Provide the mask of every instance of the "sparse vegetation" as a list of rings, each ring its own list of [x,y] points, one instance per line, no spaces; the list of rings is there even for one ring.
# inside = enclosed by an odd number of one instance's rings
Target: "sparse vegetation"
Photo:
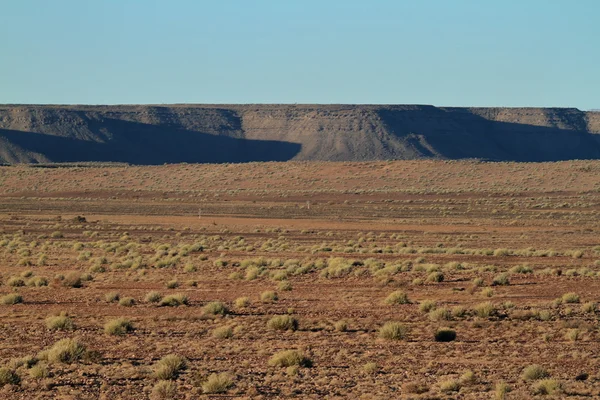
[[[209,375],[208,379],[202,384],[202,389],[204,393],[209,394],[225,393],[230,388],[233,386],[233,381],[231,377],[228,373],[222,373],[218,374],[213,374]]]
[[[47,352],[46,357],[49,362],[62,363],[72,363],[77,361],[84,357],[87,353],[86,346],[76,339],[66,338],[68,339],[63,339],[55,343]]]
[[[168,295],[162,298],[159,303],[160,306],[168,306],[173,307],[183,305],[187,305],[188,303],[188,297],[182,294],[175,294],[173,295]]]
[[[19,384],[21,379],[20,379],[19,375],[16,374],[15,371],[9,369],[5,367],[0,367],[0,387],[2,387],[9,384],[15,385]]]
[[[159,292],[155,291],[150,291],[152,292],[147,293],[144,299],[146,302],[151,303],[158,303],[161,301],[162,297],[162,296]]]
[[[112,320],[108,321],[104,326],[104,330],[106,334],[113,335],[123,335],[133,331],[133,324],[129,319],[125,318],[119,318]]]
[[[294,318],[288,315],[280,315],[271,318],[266,325],[271,329],[276,330],[290,330],[295,331],[298,327],[298,321]]]
[[[450,328],[439,328],[435,333],[434,338],[435,336],[435,341],[440,342],[447,342],[454,341],[456,338],[456,331]]]
[[[187,360],[179,355],[173,354],[169,354],[160,359],[154,366],[154,375],[157,379],[164,380],[175,380],[180,373],[187,368]]]
[[[410,303],[408,297],[408,296],[405,292],[401,291],[396,291],[392,293],[385,299],[385,303],[390,305],[401,304],[408,304]]]
[[[225,315],[229,313],[229,310],[227,306],[222,302],[218,301],[214,301],[207,304],[203,307],[203,311],[205,314],[212,315]]]
[[[598,309],[594,295],[600,288],[600,246],[590,246],[598,230],[596,214],[600,209],[600,161],[521,164],[506,162],[452,161],[311,163],[169,165],[161,166],[0,167],[3,215],[0,227],[0,297],[26,299],[22,306],[11,300],[3,307],[4,342],[2,357],[4,370],[16,374],[20,382],[3,384],[1,398],[87,397],[172,399],[226,396],[244,398],[272,397],[375,398],[530,398],[595,397],[598,375],[595,370]],[[168,353],[178,353],[185,367],[159,359]],[[76,218],[78,207],[96,211],[86,221]],[[333,108],[327,111],[332,118],[345,111]],[[63,238],[51,238],[53,231],[63,232]],[[176,120],[188,118],[181,108]],[[85,114],[96,115],[94,107]]]
[[[5,305],[11,305],[23,303],[23,299],[21,295],[15,293],[11,293],[1,297],[0,302]]]
[[[53,330],[74,330],[74,324],[71,318],[64,312],[57,316],[51,316],[46,319],[46,325],[48,329]]]
[[[537,364],[533,364],[526,367],[523,371],[522,377],[526,380],[537,380],[549,377],[550,375],[547,370],[543,367]]]
[[[295,350],[285,350],[277,353],[273,355],[269,361],[269,366],[280,367],[288,367],[292,366],[309,367],[312,365],[311,360],[304,356],[304,354],[299,351]]]
[[[393,340],[400,340],[405,339],[408,332],[408,330],[405,325],[397,322],[386,322],[379,330],[379,337],[384,339]]]

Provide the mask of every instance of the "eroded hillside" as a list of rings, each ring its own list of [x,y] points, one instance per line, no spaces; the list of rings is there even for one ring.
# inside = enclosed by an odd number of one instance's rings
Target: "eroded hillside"
[[[185,105],[159,106],[50,106],[9,105],[0,107],[0,163],[109,161],[136,164],[155,164],[185,162],[217,163],[229,162],[307,160],[354,161],[427,158],[456,159],[472,158],[520,161],[544,161],[600,158],[600,112],[581,112],[576,109],[530,108],[443,108],[431,106],[319,105]]]

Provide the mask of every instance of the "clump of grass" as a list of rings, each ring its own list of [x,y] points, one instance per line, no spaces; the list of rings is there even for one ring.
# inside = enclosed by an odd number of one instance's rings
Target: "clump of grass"
[[[44,277],[38,276],[30,278],[27,282],[27,286],[34,287],[41,287],[48,286],[48,279]]]
[[[452,319],[452,315],[451,311],[447,308],[446,307],[442,307],[440,308],[432,309],[429,313],[428,315],[430,320],[435,321],[447,321]]]
[[[508,256],[510,253],[508,249],[503,248],[499,248],[495,250],[494,249],[493,255],[497,257],[499,257]]]
[[[480,303],[474,307],[474,311],[476,315],[482,318],[488,318],[493,315],[497,312],[496,308],[493,303],[489,302]]]
[[[434,335],[435,341],[440,342],[447,342],[454,341],[456,338],[456,331],[450,328],[444,327],[446,328],[441,328],[437,329]]]
[[[0,369],[0,387],[2,387],[9,384],[15,385],[19,384],[21,379],[20,379],[19,375],[15,374],[17,373],[9,368],[3,367],[1,368]]]
[[[196,272],[197,270],[197,269],[193,264],[189,263],[185,265],[183,269],[185,271],[183,272],[189,273]]]
[[[515,274],[519,273],[520,274],[528,274],[533,273],[533,269],[530,266],[526,265],[516,265],[509,270],[510,273]]]
[[[173,307],[183,305],[187,305],[188,303],[188,297],[182,294],[174,294],[172,295],[168,295],[161,299],[159,303],[160,306],[169,306]]]
[[[283,291],[291,291],[293,288],[291,284],[288,280],[282,280],[278,285],[278,290]]]
[[[132,331],[133,331],[134,327],[132,323],[129,319],[125,318],[119,318],[112,320],[108,321],[104,326],[104,330],[106,334],[113,335],[124,335]]]
[[[404,292],[399,290],[393,292],[387,296],[384,302],[387,304],[391,305],[402,304],[409,304],[410,302],[408,298],[408,295]]]
[[[374,362],[369,362],[365,364],[364,364],[362,368],[365,373],[371,375],[377,374],[379,372],[379,368],[377,364]]]
[[[575,329],[569,329],[565,335],[565,338],[570,341],[574,341],[572,342],[578,341],[581,337],[581,332],[579,329],[573,328]]]
[[[247,280],[253,280],[257,279],[260,273],[260,269],[254,266],[251,266],[246,269],[245,278]]]
[[[492,285],[493,286],[506,286],[510,284],[509,278],[507,273],[502,273],[493,278]]]
[[[71,318],[63,311],[60,315],[56,316],[50,316],[46,318],[45,322],[48,329],[53,330],[74,330],[74,324]]]
[[[21,277],[17,277],[13,276],[14,277],[10,277],[6,282],[6,285],[13,287],[20,287],[25,286],[25,281]]]
[[[460,391],[462,385],[461,385],[460,381],[452,379],[444,381],[443,380],[440,384],[440,389],[443,393],[447,393],[456,392]]]
[[[69,273],[62,279],[61,284],[65,287],[78,288],[82,287],[82,283],[81,274],[77,272],[74,271]]]
[[[0,302],[5,305],[11,305],[23,303],[23,299],[22,296],[16,293],[10,293],[0,298]]]
[[[171,280],[166,283],[166,287],[170,289],[174,289],[178,287],[179,287],[179,283],[176,279],[172,279],[174,280]]]
[[[578,303],[580,302],[580,298],[578,294],[571,292],[569,293],[565,293],[561,298],[562,302],[566,304]]]
[[[495,387],[494,394],[494,396],[495,400],[506,400],[507,396],[507,395],[511,390],[509,386],[504,382],[498,382]]]
[[[206,304],[203,308],[203,310],[204,314],[209,315],[225,315],[229,313],[229,309],[228,308],[223,302],[219,301],[213,301],[215,302],[210,302]]]
[[[170,354],[165,356],[154,365],[154,375],[157,379],[166,380],[172,380],[176,379],[180,372],[187,368],[187,360],[179,355],[174,354]]]
[[[215,328],[212,332],[212,336],[215,338],[220,339],[228,339],[232,337],[233,337],[233,331],[231,327],[227,326],[222,326],[224,327],[219,327]]]
[[[429,389],[425,383],[417,382],[411,382],[404,384],[402,387],[403,391],[410,394],[421,394],[425,393],[429,391]]]
[[[439,272],[433,272],[429,274],[426,279],[426,282],[430,282],[437,283],[444,281],[444,277],[443,273]]]
[[[491,297],[495,294],[494,293],[493,289],[488,287],[489,288],[486,288],[482,289],[481,294],[485,297]]]
[[[557,380],[551,379],[544,379],[535,383],[532,388],[533,393],[537,395],[552,395],[560,393],[562,389],[561,384]]]
[[[226,393],[228,389],[230,389],[234,385],[233,381],[231,377],[228,373],[219,373],[221,374],[212,373],[202,385],[203,393],[208,394]]]
[[[348,324],[345,320],[341,320],[334,323],[334,329],[338,332],[346,332],[348,328]]]
[[[249,306],[250,304],[250,299],[247,297],[240,297],[235,300],[234,304],[236,308],[245,308]]]
[[[38,259],[37,261],[37,265],[40,266],[45,266],[47,263],[48,258],[46,254],[41,254]]]
[[[461,375],[460,380],[461,384],[466,385],[474,383],[476,380],[476,378],[474,372],[470,370],[467,370]]]
[[[457,306],[452,307],[451,312],[452,317],[456,318],[460,318],[464,317],[467,313],[467,310],[462,306],[459,305]]]
[[[76,339],[65,338],[55,343],[48,351],[46,357],[49,362],[72,363],[79,360],[85,356],[87,352],[86,350],[86,346],[84,345]]]
[[[110,303],[115,302],[117,302],[120,298],[120,294],[117,292],[110,292],[105,294],[105,300]]]
[[[121,306],[130,307],[134,305],[135,303],[135,299],[131,297],[124,297],[120,299],[118,304]]]
[[[279,315],[273,317],[268,321],[267,326],[269,329],[278,330],[290,330],[295,331],[298,327],[298,321],[294,318],[288,315]]]
[[[588,302],[584,304],[583,304],[581,308],[582,312],[587,313],[595,313],[597,309],[597,304],[594,302]]]
[[[428,313],[437,307],[437,302],[433,300],[423,300],[419,305],[419,311],[423,313]]]
[[[550,375],[547,370],[543,367],[537,364],[527,366],[523,371],[522,376],[523,380],[537,380],[549,377]]]
[[[162,297],[162,296],[159,292],[155,291],[150,291],[152,292],[147,293],[144,299],[146,302],[151,303],[157,303],[161,301]]]
[[[151,400],[170,400],[176,397],[177,391],[175,383],[168,381],[163,380],[157,383],[153,388],[150,397]]]
[[[35,365],[29,370],[29,374],[31,378],[36,379],[43,379],[48,377],[49,373],[48,368],[44,365],[39,363]]]
[[[304,354],[299,351],[295,350],[288,350],[286,351],[282,351],[277,353],[272,356],[268,363],[270,366],[279,367],[286,367],[295,366],[306,367],[310,367],[312,364],[311,360],[304,356]]]
[[[379,330],[379,337],[383,339],[392,340],[400,340],[405,339],[408,332],[408,328],[404,325],[398,322],[394,322],[390,321],[385,323]]]
[[[272,291],[264,291],[266,292],[262,292],[260,296],[261,301],[265,303],[273,302],[278,300],[278,296],[276,292]]]

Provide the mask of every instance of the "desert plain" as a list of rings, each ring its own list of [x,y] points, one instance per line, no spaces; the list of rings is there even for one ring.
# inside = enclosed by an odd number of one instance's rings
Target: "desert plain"
[[[231,164],[181,164],[150,166],[78,164],[0,167],[0,399],[185,399],[208,398],[271,399],[457,399],[600,398],[600,333],[598,326],[600,291],[600,161],[575,161],[536,163],[459,161],[386,161],[378,162],[299,162]]]

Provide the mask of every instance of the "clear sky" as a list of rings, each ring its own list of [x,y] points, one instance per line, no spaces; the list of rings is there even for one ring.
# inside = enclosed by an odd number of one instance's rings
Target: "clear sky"
[[[600,109],[600,0],[183,0],[0,0],[0,103],[84,103],[88,104],[165,103],[390,103],[431,104],[443,106],[555,106]]]

